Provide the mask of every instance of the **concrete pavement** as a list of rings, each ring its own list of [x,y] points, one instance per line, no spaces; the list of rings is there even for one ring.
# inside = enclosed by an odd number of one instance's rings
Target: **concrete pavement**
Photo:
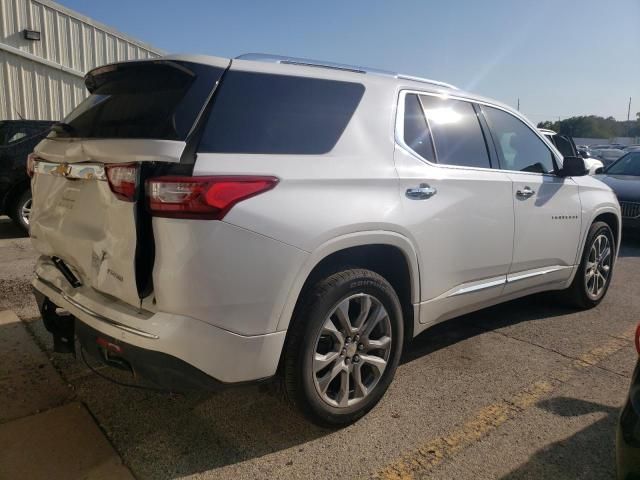
[[[256,387],[244,387],[213,395],[172,395],[121,387],[91,374],[81,362],[50,352],[50,338],[44,330],[28,290],[29,264],[34,260],[27,239],[0,239],[0,279],[13,286],[1,303],[17,311],[25,327],[75,394],[75,399],[83,403],[136,477],[141,478],[341,478],[442,478],[472,479],[505,478],[614,479],[614,439],[615,418],[627,392],[630,374],[637,357],[629,334],[640,319],[640,238],[626,237],[609,294],[599,307],[582,313],[559,305],[552,295],[540,295],[497,306],[438,325],[417,338],[405,354],[392,386],[380,405],[355,425],[336,432],[316,428],[297,416],[275,394]]]

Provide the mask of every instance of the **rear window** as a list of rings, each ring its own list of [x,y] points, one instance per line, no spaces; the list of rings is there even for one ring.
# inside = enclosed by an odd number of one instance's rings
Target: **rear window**
[[[364,85],[357,83],[311,78],[233,71],[228,71],[216,93],[216,98],[203,134],[199,151],[214,153],[279,154],[293,154],[310,155],[327,153],[335,146],[348,124],[364,93]]]
[[[63,121],[68,125],[63,129],[57,128],[57,135],[86,138],[131,138],[184,140],[192,128],[210,93],[224,71],[219,68],[185,62],[156,61],[152,62],[133,62],[102,67],[87,75],[85,82],[91,94]]]

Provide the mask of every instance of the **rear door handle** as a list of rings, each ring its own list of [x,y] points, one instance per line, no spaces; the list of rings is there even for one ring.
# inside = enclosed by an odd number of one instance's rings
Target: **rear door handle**
[[[529,187],[530,186],[526,186],[522,189],[517,190],[516,195],[519,199],[527,199],[534,195],[535,193],[536,192]]]
[[[406,190],[405,194],[409,199],[418,200],[423,200],[428,199],[435,195],[437,192],[436,188],[431,187],[426,183],[422,183],[416,188],[410,188]]]

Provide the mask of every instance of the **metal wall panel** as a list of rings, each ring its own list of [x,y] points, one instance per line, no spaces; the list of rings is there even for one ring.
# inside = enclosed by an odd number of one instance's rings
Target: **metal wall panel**
[[[66,8],[49,0],[0,0],[0,119],[61,119],[86,96],[83,80],[84,73],[97,66],[119,61],[160,57],[162,52]],[[24,29],[41,31],[41,41],[25,40],[22,33]]]

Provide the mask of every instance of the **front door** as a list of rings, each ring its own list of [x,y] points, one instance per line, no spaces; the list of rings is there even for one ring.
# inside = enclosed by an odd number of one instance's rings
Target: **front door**
[[[491,129],[494,142],[499,156],[501,169],[507,173],[513,182],[512,193],[515,220],[513,258],[509,272],[505,294],[542,284],[567,281],[576,262],[581,229],[581,209],[578,185],[571,179],[557,176],[558,162],[553,153],[541,137],[522,121],[506,111],[491,107],[483,107],[483,112]]]

